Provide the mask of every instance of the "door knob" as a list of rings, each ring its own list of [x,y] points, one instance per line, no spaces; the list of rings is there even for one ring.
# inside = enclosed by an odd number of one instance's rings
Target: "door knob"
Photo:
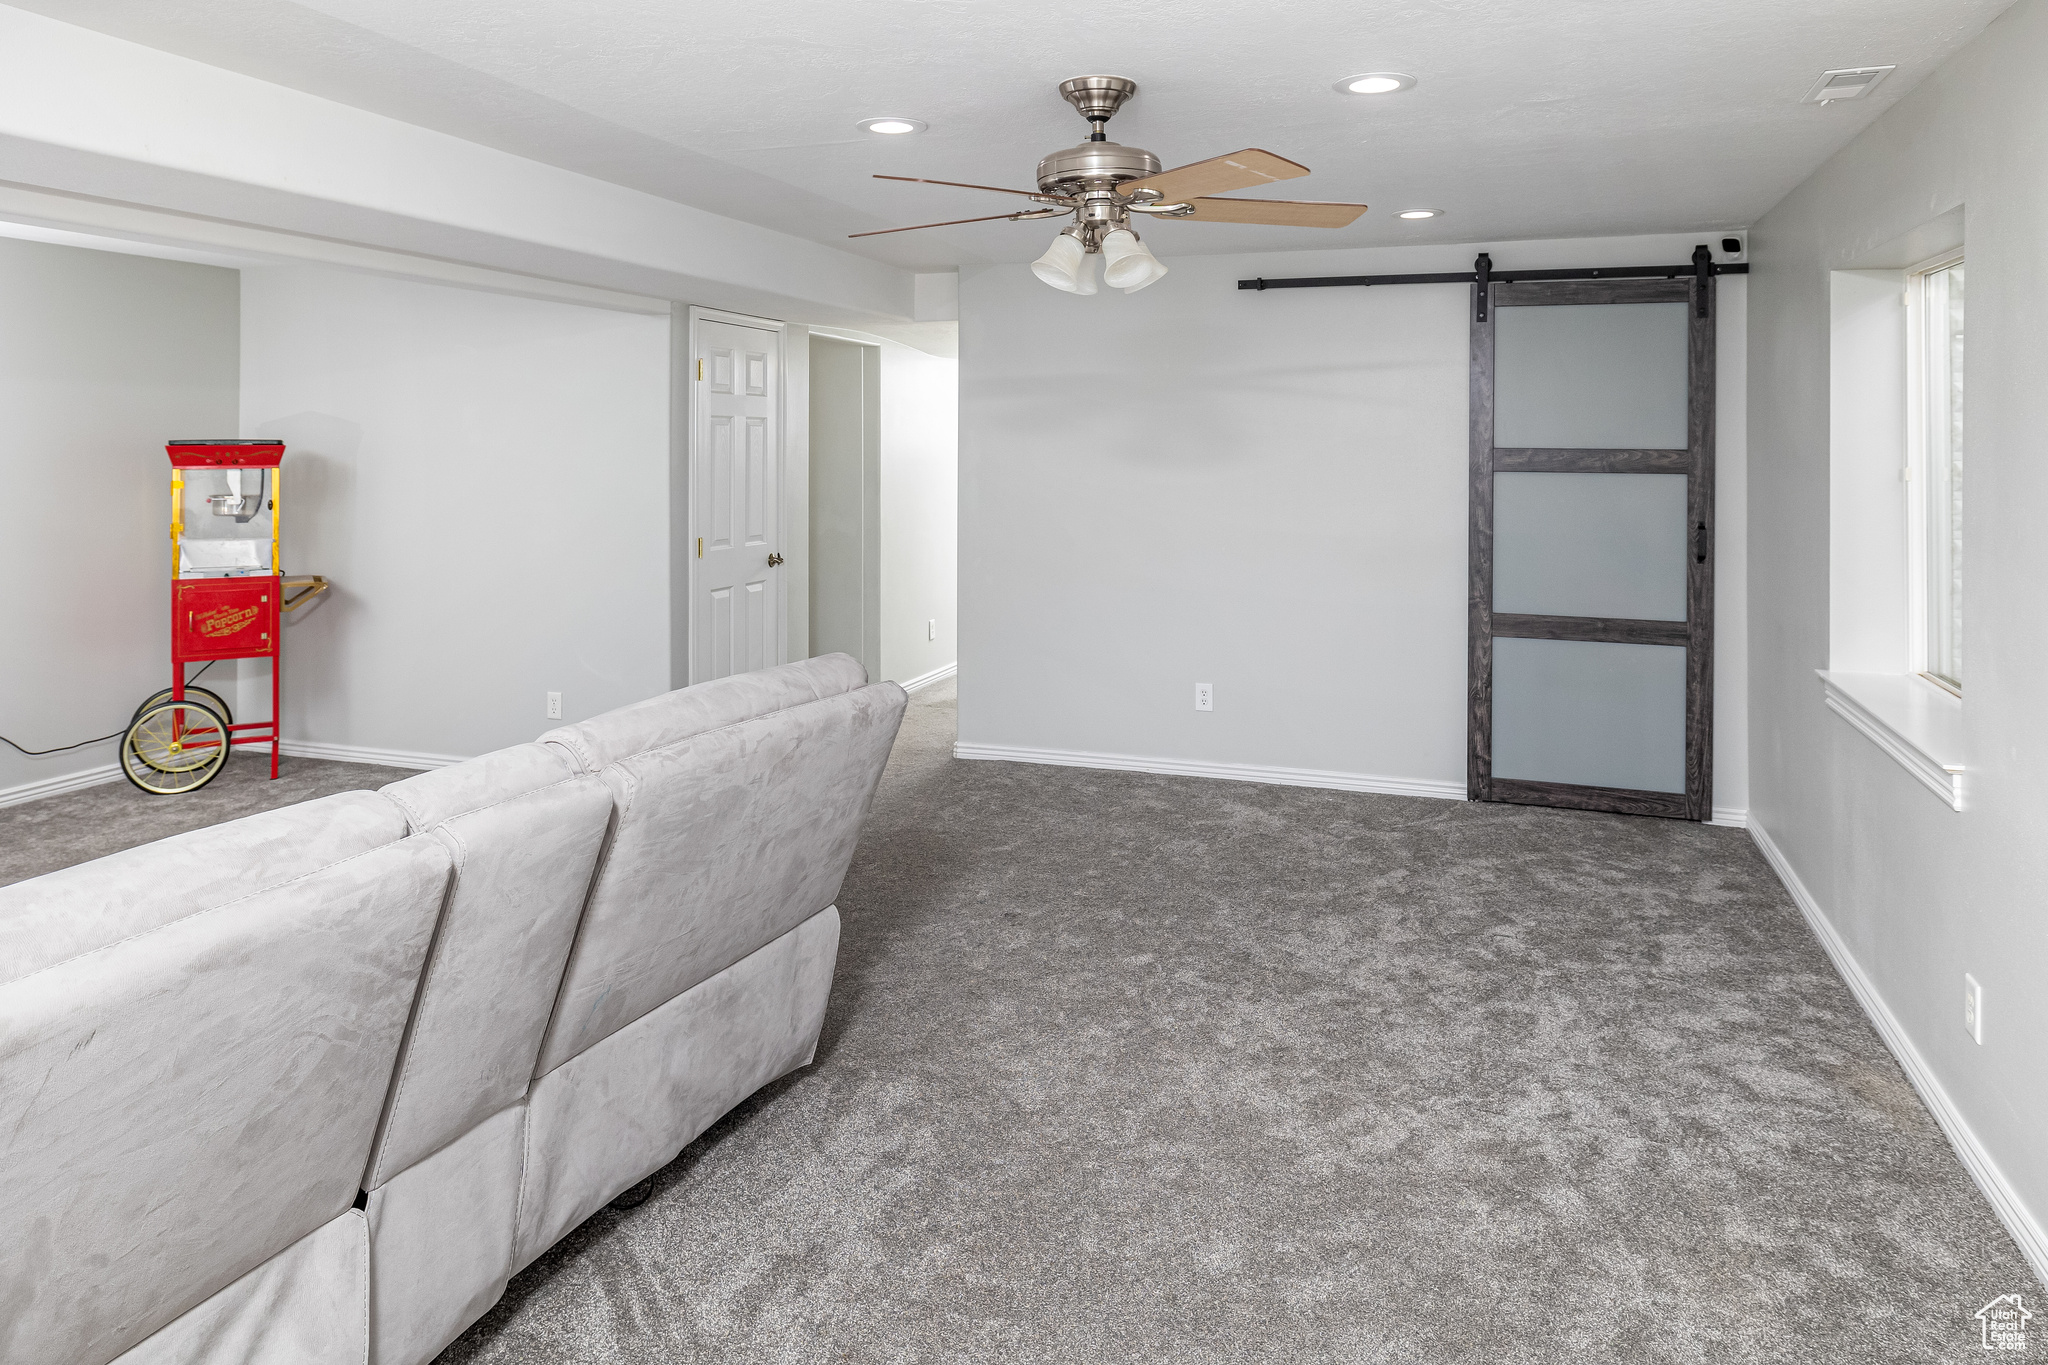
[[[767,562],[769,567],[777,567],[784,563],[784,558],[778,553],[771,552],[768,557]]]

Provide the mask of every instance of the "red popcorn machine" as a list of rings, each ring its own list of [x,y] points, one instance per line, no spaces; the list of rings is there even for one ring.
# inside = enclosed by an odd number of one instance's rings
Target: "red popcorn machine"
[[[278,777],[282,617],[328,588],[320,576],[283,577],[280,553],[280,464],[286,448],[278,441],[192,440],[170,442],[166,448],[171,466],[171,686],[151,695],[137,709],[120,748],[123,772],[143,791],[168,795],[198,790],[220,773],[233,746],[268,744],[271,779]],[[251,658],[270,659],[271,703],[269,720],[238,723],[219,692],[188,683],[188,666]]]

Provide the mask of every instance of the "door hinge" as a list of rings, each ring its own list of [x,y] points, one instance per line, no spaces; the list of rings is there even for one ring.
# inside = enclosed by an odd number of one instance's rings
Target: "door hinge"
[[[696,377],[700,382],[704,377],[704,362],[702,358],[699,358],[696,363],[697,370]]]
[[[697,537],[697,558],[703,558],[703,537]]]

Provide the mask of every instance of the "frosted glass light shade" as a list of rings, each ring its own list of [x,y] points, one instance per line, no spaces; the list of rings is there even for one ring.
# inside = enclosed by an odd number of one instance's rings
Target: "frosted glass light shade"
[[[1095,259],[1093,255],[1084,254],[1076,270],[1076,284],[1074,292],[1083,296],[1089,296],[1097,293]]]
[[[1132,293],[1162,278],[1167,270],[1135,235],[1124,229],[1117,229],[1106,235],[1102,244],[1102,253],[1105,259],[1104,284]]]
[[[1044,254],[1032,263],[1031,269],[1040,280],[1065,292],[1080,292],[1081,270],[1087,254],[1078,239],[1064,233],[1057,237]]]
[[[1144,258],[1147,268],[1147,273],[1135,283],[1122,286],[1123,293],[1132,294],[1163,278],[1168,269],[1147,251]]]
[[[1114,288],[1126,288],[1139,283],[1148,273],[1145,263],[1151,259],[1151,252],[1127,229],[1116,229],[1105,235],[1102,241],[1101,249],[1105,264],[1104,283]]]

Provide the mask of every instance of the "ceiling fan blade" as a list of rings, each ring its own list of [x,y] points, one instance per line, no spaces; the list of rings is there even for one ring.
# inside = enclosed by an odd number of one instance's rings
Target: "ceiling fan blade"
[[[1263,186],[1280,180],[1310,175],[1308,168],[1260,149],[1247,149],[1174,169],[1118,186],[1119,192],[1126,195],[1138,190],[1153,190],[1160,194],[1162,201],[1179,201],[1207,195]]]
[[[1010,221],[1038,219],[1057,216],[1069,211],[1061,208],[1038,209],[1009,214],[990,215],[960,220],[953,220],[852,234],[848,238],[854,238],[968,223],[999,220]]]
[[[1043,202],[1069,203],[1065,196],[1049,195],[1034,191],[1026,191],[958,182],[878,174],[873,177],[878,179],[966,188],[1024,196]]]
[[[1185,215],[1155,215],[1169,219],[1326,228],[1340,228],[1350,225],[1367,210],[1367,205],[1335,202],[1284,201],[1196,197],[1189,201],[1195,212]]]

